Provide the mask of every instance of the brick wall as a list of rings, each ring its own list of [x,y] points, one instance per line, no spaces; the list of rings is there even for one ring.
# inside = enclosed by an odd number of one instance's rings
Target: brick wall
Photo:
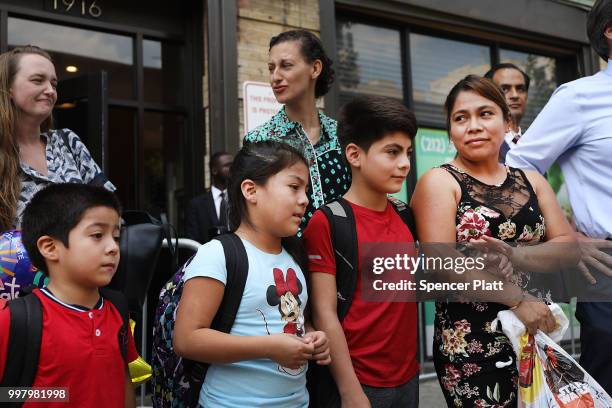
[[[242,88],[245,81],[269,82],[267,66],[268,44],[271,37],[283,31],[298,28],[308,29],[319,35],[319,0],[238,0],[238,80],[240,135],[244,134],[243,121]]]

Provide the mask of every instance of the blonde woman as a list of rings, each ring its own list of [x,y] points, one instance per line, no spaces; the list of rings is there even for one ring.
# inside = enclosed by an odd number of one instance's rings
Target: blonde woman
[[[78,136],[68,129],[53,129],[52,111],[57,99],[57,76],[50,55],[39,47],[29,45],[19,47],[0,55],[0,181],[0,231],[19,228],[24,208],[37,191],[52,183],[74,182],[100,185],[114,192],[115,188],[106,178]]]

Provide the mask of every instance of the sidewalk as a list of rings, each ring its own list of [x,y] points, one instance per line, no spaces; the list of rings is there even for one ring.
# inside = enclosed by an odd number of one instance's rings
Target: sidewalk
[[[437,378],[432,379],[424,380],[419,383],[419,408],[441,408],[446,407],[446,403],[439,385]]]

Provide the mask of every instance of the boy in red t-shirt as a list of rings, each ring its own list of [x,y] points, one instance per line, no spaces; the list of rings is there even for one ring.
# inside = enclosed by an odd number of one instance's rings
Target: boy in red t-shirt
[[[79,184],[58,184],[47,187],[36,194],[24,212],[22,238],[32,264],[48,273],[50,280],[48,287],[34,290],[29,296],[36,296],[42,305],[42,334],[36,374],[32,386],[38,388],[60,387],[68,390],[67,401],[39,400],[26,402],[23,407],[135,407],[135,397],[126,361],[132,361],[138,358],[131,332],[125,329],[118,309],[100,295],[99,288],[108,285],[118,266],[119,258],[120,206],[114,195],[103,188]],[[0,379],[4,377],[5,363],[12,358],[7,354],[10,325],[10,311],[7,303],[0,304]]]
[[[312,217],[303,236],[309,259],[311,302],[314,325],[328,334],[332,359],[330,369],[338,389],[340,399],[329,406],[371,407],[418,407],[417,311],[416,302],[367,301],[362,298],[361,257],[364,243],[414,243],[413,235],[388,200],[388,194],[399,192],[410,169],[410,158],[417,127],[415,116],[398,100],[383,97],[369,96],[356,98],[343,107],[338,125],[338,137],[352,171],[352,185],[344,197],[353,211],[357,233],[359,266],[356,289],[348,312],[340,324],[337,312],[336,260],[327,217],[320,209]]]

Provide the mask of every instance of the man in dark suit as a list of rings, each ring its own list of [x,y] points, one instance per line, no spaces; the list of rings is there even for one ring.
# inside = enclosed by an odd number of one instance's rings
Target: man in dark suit
[[[192,199],[188,207],[186,215],[186,236],[203,244],[209,241],[219,234],[224,233],[228,231],[228,211],[227,190],[230,168],[233,161],[233,156],[226,152],[217,152],[212,155],[209,166],[212,178],[211,188],[206,192]]]
[[[520,124],[526,110],[530,78],[525,72],[515,65],[511,63],[500,63],[491,68],[485,75],[485,77],[491,79],[503,92],[507,103],[510,109],[512,117],[512,127],[505,137],[504,143],[500,146],[500,162],[504,163],[507,152],[515,146],[519,141],[522,135],[522,131]]]

